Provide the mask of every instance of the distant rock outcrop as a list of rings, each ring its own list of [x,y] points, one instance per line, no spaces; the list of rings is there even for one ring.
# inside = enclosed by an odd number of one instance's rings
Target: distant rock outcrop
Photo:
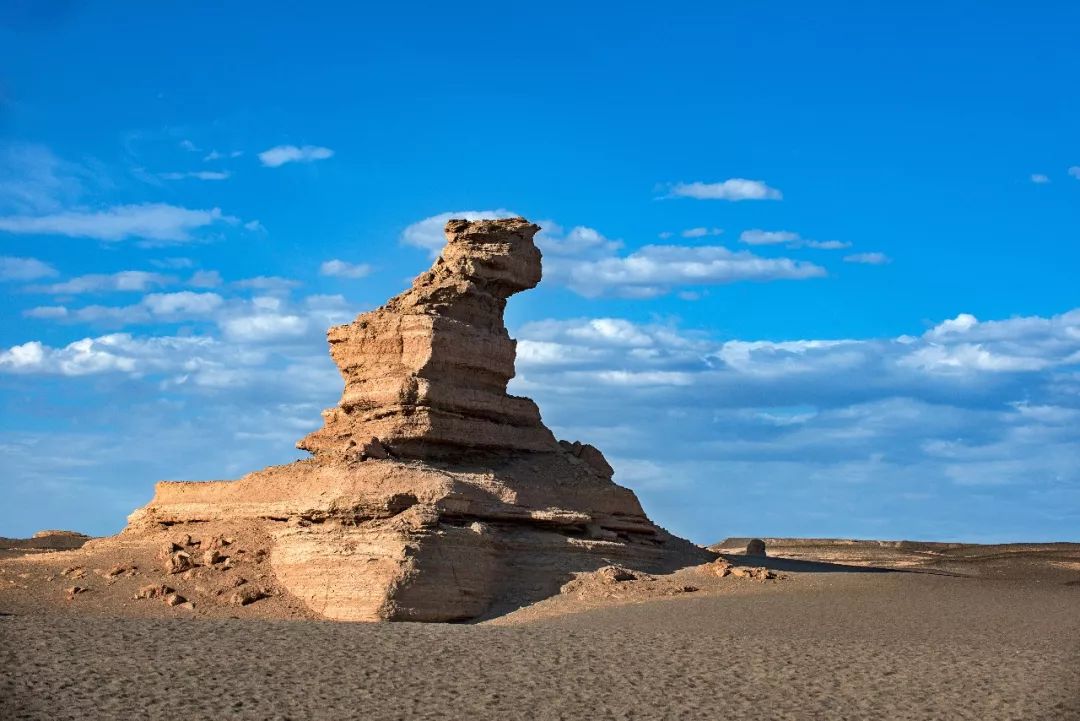
[[[233,482],[161,482],[151,503],[133,514],[122,536],[94,543],[171,543],[178,533],[228,536],[240,531],[265,539],[272,576],[264,582],[303,601],[312,611],[332,619],[439,621],[464,620],[497,613],[556,593],[573,574],[617,565],[649,572],[664,572],[710,560],[715,555],[667,533],[648,520],[633,492],[612,482],[612,470],[598,449],[586,444],[556,441],[531,400],[506,394],[507,384],[514,374],[515,345],[503,323],[507,298],[540,282],[542,258],[532,239],[539,228],[521,218],[478,221],[450,220],[446,226],[447,245],[433,267],[415,280],[411,288],[382,306],[328,332],[331,353],[346,383],[339,405],[324,412],[324,426],[298,442],[313,458],[258,471]],[[174,574],[202,564],[199,556],[172,550],[165,558]]]

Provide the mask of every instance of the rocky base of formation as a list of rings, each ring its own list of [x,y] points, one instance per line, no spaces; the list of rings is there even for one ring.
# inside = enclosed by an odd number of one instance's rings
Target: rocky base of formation
[[[339,620],[457,621],[495,615],[555,594],[575,574],[617,564],[656,574],[707,561],[716,555],[669,534],[650,523],[631,492],[602,477],[569,449],[551,453],[490,457],[477,467],[391,459],[372,459],[347,465],[315,459],[267,469],[230,483],[160,483],[153,502],[134,514],[120,538],[197,535],[209,524],[225,534],[230,526],[258,529],[265,536],[268,565],[275,586],[295,596],[318,615]]]
[[[507,298],[540,282],[541,256],[532,239],[539,228],[518,217],[498,221],[448,221],[446,246],[432,268],[418,277],[410,289],[380,307],[328,332],[330,352],[346,384],[339,404],[323,413],[324,426],[298,442],[313,458],[252,473],[235,482],[162,482],[149,505],[135,512],[121,536],[90,542],[84,552],[107,554],[123,547],[144,557],[157,547],[166,573],[202,577],[210,598],[294,599],[317,616],[340,620],[460,621],[494,615],[555,594],[576,575],[619,564],[646,573],[662,573],[712,560],[717,555],[671,535],[648,520],[633,492],[612,482],[613,470],[596,447],[556,440],[531,400],[507,394],[507,382],[513,377],[516,345],[503,324]],[[170,583],[153,583],[137,590],[140,600],[161,599],[182,608],[189,600]],[[242,561],[257,570],[240,578],[229,566]],[[248,539],[230,551],[219,539]]]

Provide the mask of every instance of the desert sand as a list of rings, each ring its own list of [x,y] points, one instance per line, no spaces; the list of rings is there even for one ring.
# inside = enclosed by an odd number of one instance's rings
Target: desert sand
[[[0,699],[3,719],[415,719],[1080,719],[1080,546],[1073,544],[977,546],[771,539],[767,558],[724,553],[732,568],[769,568],[776,578],[768,580],[711,572],[716,563],[637,580],[613,581],[596,573],[582,574],[553,597],[476,624],[341,623],[315,619],[302,603],[277,596],[224,613],[213,604],[186,610],[149,599],[112,607],[100,602],[107,580],[91,571],[81,580],[91,589],[67,600],[65,576],[46,581],[32,575],[65,564],[79,552],[11,550],[0,563]],[[836,560],[842,553],[857,559],[857,564]],[[113,583],[140,583],[137,575]]]

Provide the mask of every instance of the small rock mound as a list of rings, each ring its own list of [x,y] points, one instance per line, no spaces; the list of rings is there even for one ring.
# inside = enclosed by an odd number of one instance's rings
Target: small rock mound
[[[746,548],[746,555],[751,556],[767,556],[765,542],[761,539],[755,538],[749,541]]]

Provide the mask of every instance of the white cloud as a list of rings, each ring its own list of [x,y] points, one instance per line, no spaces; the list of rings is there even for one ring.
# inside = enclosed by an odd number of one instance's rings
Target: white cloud
[[[233,151],[225,153],[215,150],[209,152],[203,159],[204,162],[211,162],[226,158],[236,158],[243,155],[243,151]]]
[[[308,320],[298,315],[270,313],[259,313],[255,314],[222,319],[219,324],[227,340],[256,343],[295,338],[305,335],[309,329]]]
[[[1080,166],[1070,166],[1067,171],[1069,175],[1075,178],[1080,179]]]
[[[710,183],[698,182],[684,183],[680,182],[671,186],[668,197],[683,197],[699,199],[736,201],[749,200],[779,200],[783,197],[781,191],[767,185],[764,181],[739,178],[732,178],[720,182]]]
[[[170,172],[160,173],[159,177],[166,180],[199,179],[197,180],[224,180],[229,178],[231,174],[227,171],[186,171],[184,172]]]
[[[757,229],[743,231],[740,235],[740,242],[752,245],[764,245],[788,243],[800,240],[799,234],[789,231],[766,231]]]
[[[545,220],[538,223],[542,229],[535,235],[535,242],[545,255],[558,256],[586,256],[607,255],[615,252],[624,246],[621,241],[609,239],[595,229],[585,226],[575,226],[568,232],[555,221]]]
[[[29,281],[58,275],[58,271],[50,265],[35,258],[0,256],[0,281]]]
[[[806,247],[824,250],[831,250],[842,249],[850,247],[852,243],[835,240],[819,241],[802,238],[798,233],[790,231],[766,231],[759,229],[744,230],[740,235],[740,242],[751,245],[766,245],[785,244],[790,248]]]
[[[266,228],[259,220],[255,219],[244,223],[243,228],[249,231],[256,232],[266,232]]]
[[[189,286],[201,288],[213,288],[218,287],[223,283],[222,278],[219,272],[215,270],[199,270],[194,273],[188,281]]]
[[[280,145],[259,153],[258,156],[262,164],[267,167],[278,167],[287,163],[296,162],[310,162],[331,158],[334,154],[334,150],[325,147],[308,145],[301,146],[287,145]]]
[[[64,211],[49,215],[0,217],[0,231],[18,234],[44,234],[91,238],[104,241],[116,241],[133,238],[162,242],[187,242],[193,240],[192,231],[219,223],[232,224],[238,222],[236,218],[223,214],[220,209],[196,210],[160,203],[115,206],[101,211]]]
[[[477,220],[516,217],[517,213],[504,209],[493,210],[444,212],[411,224],[404,229],[401,238],[401,243],[428,250],[432,257],[437,256],[446,243],[444,232],[444,226],[448,220],[455,219]]]
[[[150,264],[158,268],[171,269],[185,269],[193,267],[195,264],[192,259],[184,257],[167,257],[169,258],[150,259]]]
[[[696,227],[683,230],[680,235],[685,238],[696,238],[722,235],[723,229],[715,227]]]
[[[179,142],[179,147],[186,151],[191,152],[201,152],[201,148],[200,148],[192,141],[188,139],[184,139]]]
[[[295,280],[276,276],[258,276],[256,277],[235,281],[231,284],[236,288],[247,289],[262,290],[270,292],[286,292],[291,289],[300,286],[300,282]]]
[[[885,254],[880,252],[863,252],[845,256],[843,260],[849,263],[876,265],[881,265],[891,263],[891,258]]]
[[[799,245],[816,249],[829,250],[835,250],[849,248],[852,244],[846,241],[832,240],[823,241],[809,240],[802,240],[796,247]]]
[[[369,264],[357,264],[351,263],[337,259],[333,259],[323,262],[320,266],[320,274],[326,276],[347,278],[354,279],[361,278],[369,275],[372,269]]]
[[[784,258],[765,258],[746,252],[735,252],[721,246],[688,247],[665,245],[648,245],[623,257],[611,257],[594,260],[579,260],[562,264],[553,264],[552,274],[577,292],[588,297],[611,294],[633,297],[651,297],[666,293],[678,286],[715,284],[742,281],[796,280],[826,276],[825,269],[812,263]]]
[[[1030,177],[1031,182],[1037,184],[1045,184],[1050,182],[1050,178],[1044,174],[1032,174]]]
[[[31,318],[54,320],[63,319],[68,316],[68,309],[63,306],[39,306],[24,311],[23,316]]]
[[[63,282],[41,286],[33,286],[27,289],[32,292],[54,294],[76,294],[102,292],[142,292],[152,287],[165,285],[175,282],[175,278],[152,272],[128,270],[110,274],[90,274],[76,277]]]
[[[208,292],[200,293],[189,291],[181,291],[172,293],[156,294],[149,294],[143,298],[142,303],[153,314],[159,316],[205,316],[222,306],[224,301],[222,297],[215,293]]]
[[[812,278],[826,275],[825,269],[812,263],[784,258],[764,258],[745,252],[735,252],[721,246],[648,245],[623,256],[618,255],[624,242],[605,237],[599,230],[586,226],[575,226],[568,232],[555,221],[543,220],[535,241],[544,254],[544,276],[550,282],[566,285],[576,292],[587,297],[610,295],[634,298],[651,298],[676,290],[677,286],[714,284],[751,280],[757,281]],[[515,213],[505,209],[484,211],[462,211],[442,213],[409,225],[402,234],[402,243],[428,249],[435,256],[445,244],[443,226],[452,218],[481,219],[515,217]],[[706,232],[721,232],[715,228]]]

